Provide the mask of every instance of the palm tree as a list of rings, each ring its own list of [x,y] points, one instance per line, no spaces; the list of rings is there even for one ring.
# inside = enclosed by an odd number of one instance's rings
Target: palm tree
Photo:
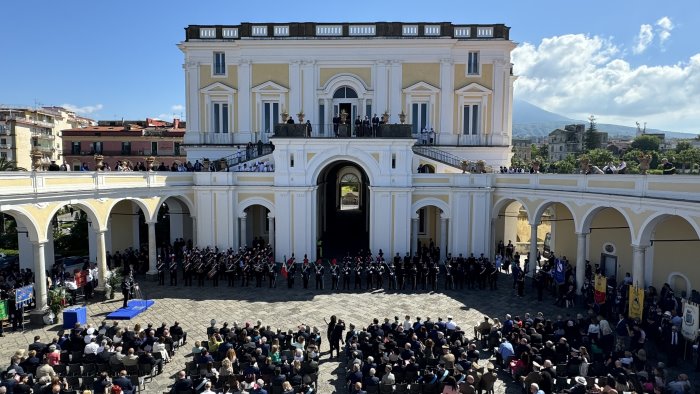
[[[5,158],[0,158],[0,171],[27,171],[25,168],[17,166],[17,162],[13,160],[8,160]]]

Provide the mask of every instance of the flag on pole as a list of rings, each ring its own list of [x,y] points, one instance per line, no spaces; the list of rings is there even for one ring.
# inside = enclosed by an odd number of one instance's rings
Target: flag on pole
[[[556,259],[554,277],[555,281],[560,285],[564,283],[565,281],[565,269],[564,264],[560,259]]]
[[[636,286],[629,286],[629,308],[628,315],[630,319],[635,319],[641,321],[642,319],[644,300],[644,290]]]
[[[596,275],[595,279],[594,296],[594,300],[596,304],[604,304],[606,300],[607,284],[607,278],[603,275]]]
[[[286,279],[288,275],[288,272],[287,267],[285,262],[284,264],[283,262],[282,267],[280,272],[282,276]]]
[[[685,301],[683,308],[683,319],[681,331],[682,334],[687,340],[694,341],[698,335],[698,331],[700,327],[700,306],[697,304],[689,301]]]

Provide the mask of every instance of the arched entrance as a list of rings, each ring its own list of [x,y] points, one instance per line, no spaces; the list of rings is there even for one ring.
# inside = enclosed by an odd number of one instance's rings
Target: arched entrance
[[[320,174],[317,182],[318,186],[317,225],[319,238],[322,242],[323,248],[322,258],[345,256],[348,252],[353,254],[361,250],[367,250],[369,246],[369,180],[367,174],[356,164],[349,161],[337,161],[327,166]]]
[[[260,247],[271,243],[270,235],[271,227],[271,220],[270,211],[266,206],[255,204],[248,207],[244,210],[245,215],[243,220],[240,224],[240,245],[246,247]]]

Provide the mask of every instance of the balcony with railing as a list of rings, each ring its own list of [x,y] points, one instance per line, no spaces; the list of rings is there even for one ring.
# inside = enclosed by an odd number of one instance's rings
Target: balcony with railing
[[[4,121],[12,120],[23,123],[35,125],[41,127],[52,128],[56,125],[54,123],[28,118],[22,115],[16,114],[9,114],[7,115],[0,116],[0,120],[6,120]]]
[[[408,124],[381,124],[377,126],[368,125],[342,124],[318,124],[306,123],[292,124],[282,123],[274,126],[274,133],[272,137],[285,138],[417,138],[412,132],[412,125]]]
[[[133,150],[129,151],[117,150],[101,150],[75,151],[71,151],[69,155],[76,156],[93,156],[97,154],[105,156],[123,157],[126,156],[144,156],[167,157],[184,157],[185,155],[183,151],[169,150],[162,149],[155,152],[148,150]]]
[[[39,139],[46,140],[55,140],[56,136],[49,132],[34,129],[32,130],[31,131],[31,136]]]

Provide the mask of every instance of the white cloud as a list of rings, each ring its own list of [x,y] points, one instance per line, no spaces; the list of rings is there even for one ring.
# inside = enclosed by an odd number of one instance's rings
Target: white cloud
[[[81,107],[71,104],[62,104],[61,106],[69,110],[78,114],[84,115],[88,115],[93,114],[103,109],[103,105],[101,104],[90,105]]]
[[[692,132],[700,131],[700,73],[700,52],[685,62],[667,65],[642,65],[634,67],[624,59],[623,53],[610,39],[579,34],[544,38],[538,46],[526,42],[513,51],[514,71],[519,77],[516,83],[516,97],[555,112],[577,119],[585,119],[591,114],[595,114],[600,123],[615,123],[633,126],[635,121],[647,121],[650,128]]]
[[[181,104],[176,104],[171,107],[171,110],[174,112],[181,112],[185,110],[185,106]]]
[[[636,45],[634,46],[633,51],[635,54],[639,54],[645,51],[652,42],[654,37],[654,33],[651,25],[647,24],[643,24],[640,26],[640,30],[635,41],[636,41]]]
[[[660,18],[656,23],[660,44],[664,45],[664,42],[670,38],[671,32],[675,27],[673,23],[669,17],[665,16]]]

